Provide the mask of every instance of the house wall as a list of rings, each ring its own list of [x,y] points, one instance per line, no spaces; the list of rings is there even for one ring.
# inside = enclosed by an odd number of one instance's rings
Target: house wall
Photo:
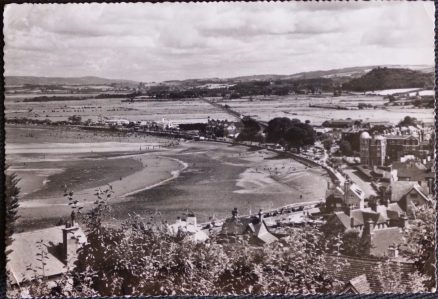
[[[387,140],[387,154],[388,162],[400,161],[400,158],[406,155],[411,154],[416,155],[419,149],[419,140],[413,137],[411,138],[399,138],[401,139],[395,138],[396,139],[391,138]]]
[[[386,153],[386,140],[382,139],[382,140],[377,139],[375,140],[371,140],[369,150],[369,164],[372,166],[383,166],[385,161]]]
[[[412,203],[416,206],[420,206],[428,204],[427,203],[427,201],[414,189],[413,189],[408,193],[406,194],[406,198],[408,202],[408,203]]]
[[[365,164],[367,165],[369,164],[370,154],[369,149],[370,139],[361,139],[360,142],[360,152],[361,164]]]

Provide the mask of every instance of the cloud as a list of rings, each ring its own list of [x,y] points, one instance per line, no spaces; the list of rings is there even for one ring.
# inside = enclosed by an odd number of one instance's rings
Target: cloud
[[[287,74],[304,71],[370,64],[433,64],[434,59],[433,28],[433,3],[407,2],[279,2],[235,3],[220,2],[216,3],[98,4],[8,4],[4,12],[5,60],[6,75],[82,76],[89,75],[150,81],[190,78],[213,77],[223,77],[267,73]]]

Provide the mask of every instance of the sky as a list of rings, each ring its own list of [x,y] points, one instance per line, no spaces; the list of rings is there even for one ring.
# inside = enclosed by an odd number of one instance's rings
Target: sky
[[[356,66],[379,65],[434,65],[434,2],[379,1],[375,2],[310,2],[208,3],[68,4],[8,4],[4,10],[5,66],[5,75],[16,75],[56,77],[96,76],[116,79],[129,79],[146,82],[195,78],[230,77],[263,74],[292,74],[305,71],[323,70]]]

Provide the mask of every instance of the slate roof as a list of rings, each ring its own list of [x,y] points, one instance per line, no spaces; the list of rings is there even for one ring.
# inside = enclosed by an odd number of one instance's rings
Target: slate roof
[[[369,283],[365,274],[363,274],[354,278],[349,281],[346,287],[348,289],[352,289],[355,294],[367,294],[372,293],[372,291]]]
[[[343,213],[348,219],[348,227],[350,227],[351,223],[350,218],[354,218],[354,226],[360,225],[364,225],[370,218],[375,224],[380,224],[385,223],[387,219],[386,214],[386,207],[382,206],[378,206],[378,208],[377,212],[372,210],[371,208],[367,208],[351,210],[350,212],[350,216],[346,215],[344,212],[340,212]]]
[[[350,228],[351,223],[350,222],[350,217],[343,212],[336,212],[335,214],[334,212],[334,217],[336,217],[345,228],[346,229]]]
[[[269,244],[279,240],[278,239],[277,237],[276,237],[268,231],[264,222],[260,222],[254,225],[255,231],[255,237],[256,237],[265,244]]]
[[[269,232],[264,221],[260,222],[259,218],[251,217],[239,217],[234,219],[230,218],[226,219],[222,227],[221,234],[224,235],[241,235],[249,233],[255,238],[256,243],[269,244],[278,240],[278,238]]]
[[[432,178],[434,177],[434,173],[424,165],[420,163],[410,163],[394,162],[393,165],[393,169],[397,169],[397,176],[400,178],[409,178],[410,181],[424,181],[428,179],[428,178]]]
[[[353,183],[354,184],[351,184],[349,189],[351,189],[349,190],[355,194],[357,198],[359,198],[363,200],[365,198],[365,194],[358,185]]]
[[[325,263],[330,267],[327,267],[331,273],[334,276],[345,283],[347,283],[351,280],[361,275],[365,274],[369,283],[370,288],[373,293],[382,293],[382,283],[379,279],[378,274],[378,267],[381,262],[381,259],[351,257],[345,256],[330,256],[326,256]],[[389,267],[394,270],[398,269],[402,273],[401,282],[408,285],[412,282],[407,275],[415,271],[415,267],[413,263],[405,262],[396,262],[394,261],[390,263]],[[331,267],[337,259],[345,263],[339,272],[335,267]]]
[[[400,200],[404,196],[408,193],[415,187],[416,191],[419,192],[420,195],[426,199],[427,197],[427,192],[421,186],[420,187],[416,181],[396,181],[398,182],[393,182],[391,185],[391,202],[396,202]]]
[[[399,219],[402,214],[403,212],[404,214],[404,210],[400,207],[398,203],[392,203],[388,205],[387,215],[388,219],[392,219],[395,220]]]
[[[387,139],[398,140],[413,139],[417,139],[417,138],[411,135],[405,134],[407,135],[386,135],[385,138]]]
[[[372,241],[371,254],[377,256],[386,256],[388,248],[392,245],[396,245],[402,243],[402,233],[400,227],[390,227],[386,228],[377,229],[373,230]]]
[[[349,191],[362,201],[365,197],[365,194],[361,188],[356,184],[352,183],[349,187]],[[345,194],[343,187],[339,186],[336,186],[333,188],[328,189],[326,193],[326,197],[332,195],[336,197],[343,197]]]
[[[381,224],[385,223],[389,219],[399,219],[401,214],[406,212],[400,207],[398,202],[388,204],[388,208],[384,205],[378,205],[376,211],[374,211],[370,208],[356,209],[350,211],[350,216],[343,212],[335,212],[333,217],[337,218],[339,222],[343,225],[345,229],[351,229],[351,218],[353,218],[353,226],[363,225],[370,219],[376,224]]]
[[[13,235],[14,240],[11,245],[12,252],[9,256],[9,261],[6,268],[11,271],[11,280],[14,284],[23,282],[23,280],[31,280],[34,274],[30,271],[26,271],[27,267],[31,266],[32,269],[36,269],[41,266],[41,261],[37,261],[38,255],[41,251],[37,246],[37,242],[42,240],[44,251],[47,251],[47,258],[45,261],[45,274],[48,278],[60,275],[66,271],[66,267],[62,261],[59,252],[59,244],[62,244],[63,240],[63,234],[62,229],[66,226],[58,226],[54,227],[27,232],[19,233]],[[74,233],[81,243],[86,242],[85,233],[80,229]],[[41,272],[43,270],[37,270]]]
[[[229,218],[225,220],[221,230],[221,234],[228,235],[240,235],[244,234],[252,220],[250,217],[240,217],[233,219],[234,218]]]
[[[421,197],[422,197],[427,201],[428,201],[432,200],[428,197],[428,194],[423,187],[419,186],[421,185],[416,184],[415,186],[414,184],[414,188],[418,193]]]
[[[396,213],[400,214],[405,212],[400,206],[397,202],[393,203],[388,204],[388,208],[387,213],[392,212],[398,212]]]

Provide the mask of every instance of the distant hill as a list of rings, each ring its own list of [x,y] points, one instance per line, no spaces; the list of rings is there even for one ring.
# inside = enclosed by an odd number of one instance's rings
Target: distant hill
[[[113,83],[135,85],[139,83],[134,81],[129,80],[113,79],[109,79],[92,76],[80,77],[47,77],[25,76],[6,76],[5,79],[6,86],[15,85],[31,84],[32,85],[107,85]]]
[[[379,67],[398,68],[404,68],[426,73],[434,73],[434,67],[426,65],[410,65],[406,66],[398,65],[374,65],[372,66],[365,66],[341,68],[339,69],[323,70],[295,73],[287,75],[269,74],[254,75],[224,78],[212,78],[194,79],[163,81],[162,84],[169,85],[176,85],[193,86],[211,83],[235,83],[239,82],[262,81],[291,80],[295,80],[323,78],[329,78],[336,82],[344,83],[354,78],[359,78],[372,70]]]
[[[262,81],[269,80],[279,80],[302,79],[312,79],[324,77],[325,78],[348,77],[358,77],[362,75],[371,70],[374,66],[365,66],[361,67],[353,67],[337,69],[316,71],[302,72],[294,74],[288,75],[264,75],[244,76],[232,78],[229,80],[246,81],[251,81],[258,80]]]
[[[173,86],[194,87],[210,83],[223,83],[234,84],[239,82],[262,81],[290,80],[294,81],[299,80],[306,80],[322,78],[330,79],[335,83],[349,84],[348,86],[355,89],[359,88],[362,81],[356,81],[353,79],[358,79],[363,77],[369,72],[377,68],[400,69],[413,72],[411,75],[421,82],[426,78],[433,76],[434,66],[420,65],[403,66],[399,65],[387,65],[385,66],[368,66],[352,67],[328,70],[324,70],[294,73],[288,75],[268,74],[255,75],[234,77],[230,78],[207,78],[165,81],[160,83],[153,83],[147,85],[162,85]],[[133,87],[137,86],[139,82],[130,80],[114,79],[109,79],[92,76],[80,77],[47,77],[25,76],[6,76],[5,80],[6,86],[27,84],[38,85],[107,85],[112,83],[125,84]],[[394,81],[394,84],[388,84],[398,86],[395,82],[403,79],[395,79],[395,75],[391,75],[393,78],[389,81]],[[417,79],[418,76],[424,79]],[[418,87],[416,86],[407,86],[410,87]]]
[[[385,67],[381,68],[380,67],[372,70],[359,78],[355,78],[343,84],[343,89],[353,91],[366,91],[403,88],[433,88],[434,84],[434,73],[404,68],[389,68]]]

